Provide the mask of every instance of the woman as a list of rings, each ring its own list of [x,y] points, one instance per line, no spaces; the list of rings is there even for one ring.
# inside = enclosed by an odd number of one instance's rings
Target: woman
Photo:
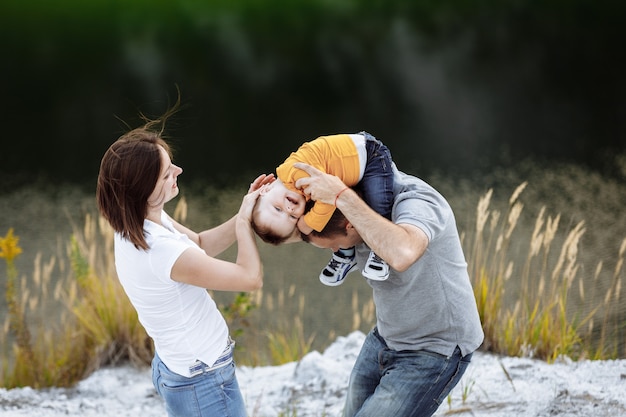
[[[232,355],[234,343],[230,338],[227,324],[207,290],[252,291],[261,288],[263,272],[254,234],[250,224],[251,213],[261,186],[272,181],[274,176],[261,175],[251,184],[249,192],[244,198],[237,215],[217,227],[197,233],[174,221],[164,210],[164,204],[178,196],[177,178],[183,170],[172,163],[171,149],[162,137],[165,121],[176,109],[171,109],[159,120],[146,120],[146,124],[123,135],[108,149],[102,159],[97,186],[97,201],[100,212],[115,230],[115,260],[118,277],[137,313],[140,321],[154,342],[155,354],[152,364],[153,382],[157,391],[164,399],[169,416],[246,416],[245,405],[237,383]],[[214,257],[236,242],[238,249],[236,262],[228,262]]]

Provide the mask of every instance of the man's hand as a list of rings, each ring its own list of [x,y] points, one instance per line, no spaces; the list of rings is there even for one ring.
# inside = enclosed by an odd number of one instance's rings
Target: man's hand
[[[310,196],[312,200],[322,202],[331,205],[335,205],[335,200],[338,193],[347,187],[338,177],[323,172],[307,164],[301,163],[295,163],[294,167],[302,170],[309,174],[309,177],[301,178],[297,180],[295,184],[296,188],[302,189],[304,193]]]

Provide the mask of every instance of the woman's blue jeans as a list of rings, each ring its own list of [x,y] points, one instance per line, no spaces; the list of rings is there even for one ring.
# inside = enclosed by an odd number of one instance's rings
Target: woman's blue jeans
[[[427,417],[433,415],[443,401],[461,378],[470,362],[472,354],[462,357],[458,346],[452,356],[448,357],[428,351],[397,351],[389,349],[375,328],[367,336],[351,373],[345,409],[343,417]]]
[[[234,361],[224,367],[209,371],[190,378],[179,375],[169,370],[156,354],[152,362],[152,373],[153,383],[158,393],[165,401],[166,409],[169,417],[213,417],[217,416],[230,417],[246,417],[247,414],[244,401],[236,378]]]

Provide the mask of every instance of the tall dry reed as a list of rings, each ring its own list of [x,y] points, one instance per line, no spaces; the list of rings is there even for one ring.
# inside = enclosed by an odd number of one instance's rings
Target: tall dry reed
[[[524,236],[525,230],[514,233],[523,210],[520,196],[528,184],[524,182],[516,188],[508,202],[508,211],[503,214],[498,210],[489,208],[493,193],[490,189],[480,199],[477,206],[474,237],[466,249],[468,256],[468,265],[485,334],[484,348],[501,354],[530,356],[551,361],[562,354],[574,357],[598,357],[613,356],[617,354],[618,339],[608,337],[610,312],[617,309],[622,279],[622,261],[624,254],[624,243],[619,252],[619,260],[615,270],[613,282],[606,294],[604,306],[596,306],[582,316],[568,306],[573,297],[584,297],[584,284],[588,279],[583,273],[578,255],[582,237],[586,231],[584,220],[565,231],[559,230],[560,214],[547,216],[545,206],[540,209],[530,236]],[[591,340],[593,332],[593,321],[602,310],[603,315],[602,333],[598,342]],[[514,238],[519,240],[512,250],[512,243]]]
[[[541,206],[529,225],[522,198],[529,191],[528,183],[523,182],[513,192],[504,209],[496,209],[492,189],[479,198],[472,227],[463,231],[463,243],[486,336],[484,348],[508,355],[523,355],[552,360],[560,355],[582,358],[600,359],[624,356],[626,314],[622,305],[626,239],[622,239],[615,256],[599,257],[592,268],[582,261],[590,250],[585,251],[584,241],[589,231],[589,221],[564,221],[565,214]],[[7,234],[0,243],[7,245],[0,256],[6,263],[8,280],[5,295],[10,311],[2,325],[0,385],[7,387],[26,385],[35,387],[72,385],[99,366],[124,360],[147,364],[153,349],[115,275],[112,232],[104,220],[88,214],[80,227],[74,227],[73,237],[59,246],[59,255],[45,260],[38,254],[31,277],[21,276],[11,263],[17,255],[7,257],[18,245],[14,236]],[[238,363],[250,365],[276,364],[299,359],[311,349],[316,334],[305,327],[309,297],[287,276],[288,285],[271,292],[264,289],[250,294],[234,294],[232,300],[219,305],[240,341],[237,348]],[[347,305],[352,312],[345,316],[353,329],[368,329],[375,322],[375,308],[370,296],[362,299],[356,289]],[[218,209],[213,215],[216,222],[234,207],[241,196],[234,194],[210,202],[229,209]],[[175,217],[184,222],[188,210],[186,199],[180,198],[174,212]],[[315,312],[332,301],[315,299]],[[331,326],[328,332],[329,341],[337,336]]]

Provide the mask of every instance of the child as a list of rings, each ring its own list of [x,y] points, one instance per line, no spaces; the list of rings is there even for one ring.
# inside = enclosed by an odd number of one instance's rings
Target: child
[[[305,143],[288,157],[276,170],[277,178],[273,183],[265,185],[262,190],[253,213],[253,226],[258,236],[266,242],[276,245],[300,240],[300,233],[307,235],[313,230],[320,232],[326,225],[335,210],[335,206],[318,202],[309,202],[309,196],[295,186],[296,180],[309,175],[303,171],[293,167],[296,162],[307,163],[326,173],[337,176],[350,188],[358,185],[366,203],[378,213],[389,219],[391,214],[393,191],[393,179],[391,155],[387,147],[373,136],[365,132],[357,134],[342,134],[319,137],[313,141]],[[354,247],[338,249],[320,275],[320,281],[326,285],[333,286],[340,285],[344,279],[356,266]],[[389,273],[389,265],[372,251],[362,273],[367,278],[379,281],[387,280]]]

